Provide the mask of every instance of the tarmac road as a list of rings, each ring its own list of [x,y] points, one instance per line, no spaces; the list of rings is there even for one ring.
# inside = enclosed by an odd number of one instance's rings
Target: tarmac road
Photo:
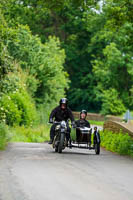
[[[102,149],[100,155],[95,155],[94,151],[79,149],[65,149],[62,154],[55,153],[51,146],[46,143],[41,144],[29,143],[10,143],[6,151],[0,152],[0,200],[58,200],[89,200],[87,199],[96,200],[133,200],[133,159],[126,157],[117,155]]]

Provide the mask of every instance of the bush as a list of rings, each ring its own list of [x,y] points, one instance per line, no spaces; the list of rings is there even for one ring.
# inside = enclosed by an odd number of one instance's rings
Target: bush
[[[22,124],[30,126],[36,121],[37,116],[35,107],[33,103],[32,102],[30,97],[26,91],[22,91],[24,92],[18,92],[11,94],[11,93],[7,95],[5,94],[1,97],[0,102],[0,120],[6,123],[7,124],[12,126],[17,125],[22,125]]]
[[[5,124],[4,123],[0,123],[0,151],[2,148],[3,150],[6,145],[8,140],[8,130]]]
[[[33,104],[32,100],[26,91],[24,91],[20,93],[19,92],[17,93],[11,94],[11,98],[15,105],[17,105],[17,107],[21,115],[21,120],[19,124],[22,125],[22,124],[25,125],[30,126],[35,123],[35,122],[37,119],[37,115],[34,103]]]
[[[109,150],[113,152],[116,152],[122,155],[133,155],[133,140],[128,134],[118,133],[120,134],[110,132],[108,131],[103,131],[105,132],[101,132],[101,146],[105,147],[108,151]]]
[[[37,118],[36,109],[33,101],[31,97],[29,92],[27,92],[26,82],[27,80],[28,75],[27,73],[22,71],[22,70],[17,63],[15,64],[14,64],[17,69],[16,71],[8,73],[2,80],[0,83],[0,97],[1,95],[0,102],[0,120],[7,123],[7,124],[12,126],[15,125],[21,125],[23,124],[29,126],[27,125],[32,125],[36,120]]]
[[[103,104],[102,105],[102,109],[101,113],[105,115],[109,114],[116,115],[121,115],[124,111],[125,113],[126,109],[121,99],[119,99],[119,97],[118,93],[115,89],[111,88],[112,89],[106,90],[104,91],[102,97]]]
[[[37,36],[33,36],[31,32],[27,26],[20,25],[15,29],[8,28],[8,30],[10,41],[9,39],[7,50],[8,48],[9,53],[20,65],[22,69],[29,73],[27,80],[27,85],[30,92],[35,98],[38,103],[54,103],[60,99],[65,94],[64,89],[68,88],[69,79],[67,74],[64,70],[65,54],[64,50],[60,46],[60,40],[55,37],[49,37],[48,41],[44,44],[42,44],[40,38]]]
[[[16,125],[20,124],[21,120],[21,110],[19,110],[17,106],[13,101],[10,96],[11,95],[3,95],[0,100],[0,120],[4,122],[9,125],[13,125],[18,124]]]

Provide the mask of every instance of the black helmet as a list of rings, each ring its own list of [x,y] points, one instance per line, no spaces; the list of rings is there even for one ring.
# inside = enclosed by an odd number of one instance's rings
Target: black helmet
[[[87,111],[86,110],[82,110],[80,113],[80,116],[83,112],[87,117]]]
[[[67,107],[68,102],[67,98],[61,98],[59,102],[60,106],[62,105],[60,104],[66,104]]]

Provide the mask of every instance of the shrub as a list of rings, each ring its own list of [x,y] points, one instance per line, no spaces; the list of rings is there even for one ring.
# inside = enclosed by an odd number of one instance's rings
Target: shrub
[[[119,99],[119,95],[117,91],[113,88],[108,89],[110,90],[106,90],[103,92],[102,99],[103,103],[102,105],[102,109],[101,113],[105,115],[108,114],[117,115],[121,115],[126,109],[121,99]]]
[[[18,110],[20,111],[21,116],[21,120],[19,124],[22,125],[22,124],[25,125],[29,126],[29,125],[31,126],[37,119],[37,115],[34,103],[33,104],[32,100],[26,91],[24,91],[20,93],[19,92],[17,93],[11,94],[11,98],[15,105],[17,105]]]
[[[31,32],[27,26],[20,25],[15,29],[8,28],[8,31],[10,40],[9,40],[7,49],[8,49],[10,55],[20,64],[21,68],[29,73],[26,83],[30,92],[35,98],[38,103],[54,103],[60,99],[65,94],[64,89],[68,88],[69,79],[67,74],[64,70],[65,54],[64,50],[60,46],[60,40],[55,37],[49,37],[48,41],[44,44],[42,44],[40,38],[37,36],[33,36]]]
[[[24,91],[20,93],[20,92],[11,93],[7,95],[5,94],[1,97],[0,102],[0,120],[6,123],[7,124],[12,126],[17,125],[23,125],[21,124],[28,125],[32,125],[36,119],[37,116],[35,106],[32,102],[30,97],[26,91]]]
[[[110,132],[108,131],[103,131],[105,132],[101,132],[101,146],[105,147],[108,151],[109,150],[113,152],[116,152],[122,155],[133,155],[133,141],[131,137],[127,134],[119,133],[120,134]]]
[[[19,110],[17,106],[13,101],[9,95],[3,95],[0,100],[0,120],[4,122],[9,125],[13,125],[18,124],[16,125],[20,124],[21,120],[21,110]]]
[[[4,123],[0,123],[0,151],[2,148],[3,150],[6,145],[8,140],[8,130],[5,124]]]

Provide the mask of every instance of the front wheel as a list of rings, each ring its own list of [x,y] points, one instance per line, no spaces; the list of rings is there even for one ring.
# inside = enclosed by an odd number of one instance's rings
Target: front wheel
[[[55,152],[58,152],[58,136],[57,134],[54,138],[53,145],[54,150],[55,148]]]
[[[62,150],[64,145],[65,135],[63,134],[61,134],[59,143],[58,148],[58,153],[62,153]]]
[[[96,143],[95,146],[95,152],[98,156],[100,153],[100,143]]]

